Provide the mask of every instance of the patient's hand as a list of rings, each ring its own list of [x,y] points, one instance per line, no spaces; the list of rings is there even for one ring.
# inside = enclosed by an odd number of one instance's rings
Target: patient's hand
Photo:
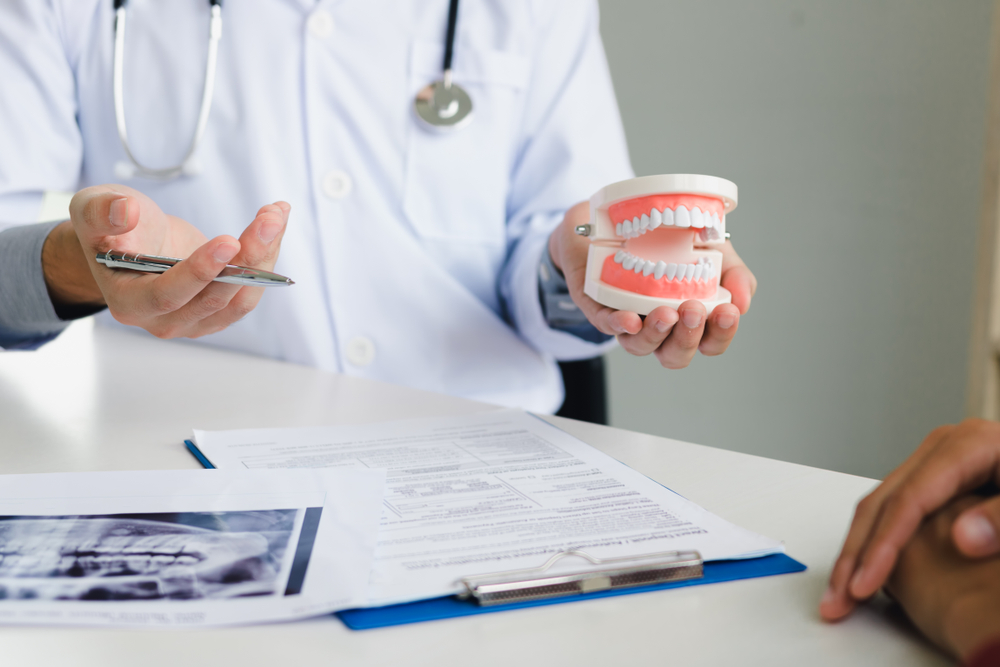
[[[747,313],[758,282],[728,241],[722,249],[724,257],[720,284],[732,293],[732,303],[718,305],[710,315],[700,301],[690,300],[681,304],[677,310],[665,306],[654,309],[642,320],[636,313],[608,308],[583,293],[590,240],[575,234],[575,226],[588,223],[590,209],[585,201],[568,210],[564,220],[549,238],[549,250],[554,263],[564,274],[572,299],[597,329],[606,334],[617,336],[619,343],[627,352],[641,357],[653,353],[664,367],[674,369],[687,367],[697,351],[712,357],[724,353],[737,332],[740,315]]]
[[[944,426],[934,430],[911,456],[858,505],[850,530],[831,574],[830,586],[820,605],[821,615],[828,620],[837,620],[849,614],[858,602],[869,598],[884,585],[895,567],[901,551],[913,537],[924,519],[957,498],[965,495],[987,483],[1000,483],[1000,424],[981,420],[968,420],[960,424]],[[1000,556],[1000,497],[993,497],[967,507],[951,526],[953,543],[965,556],[972,557]]]
[[[927,520],[900,554],[897,564],[888,582],[887,590],[902,606],[915,625],[935,643],[964,660],[990,640],[1000,639],[1000,558],[970,559],[956,549],[952,539],[952,530],[955,520],[963,511],[977,505],[983,499],[975,497],[966,497],[951,504]]]
[[[277,258],[291,206],[283,202],[262,207],[238,240],[226,235],[209,240],[197,229],[182,219],[163,213],[153,201],[138,191],[118,184],[88,188],[77,193],[70,204],[71,221],[99,291],[113,316],[122,323],[141,327],[162,338],[197,337],[222,330],[254,309],[264,289],[211,282],[228,263],[271,271]],[[96,262],[95,255],[112,249],[124,252],[186,258],[162,275],[110,269]],[[66,292],[59,286],[67,280],[49,275],[55,268],[45,266],[43,250],[43,266],[54,301]]]

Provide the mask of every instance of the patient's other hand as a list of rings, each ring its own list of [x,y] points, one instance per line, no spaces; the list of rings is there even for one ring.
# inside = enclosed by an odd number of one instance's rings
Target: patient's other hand
[[[902,551],[886,588],[906,612],[915,625],[932,641],[960,658],[965,659],[989,641],[1000,639],[1000,558],[972,559],[958,552],[952,540],[952,528],[955,520],[963,511],[977,505],[983,499],[976,497],[965,497],[953,503],[925,521],[911,541]]]

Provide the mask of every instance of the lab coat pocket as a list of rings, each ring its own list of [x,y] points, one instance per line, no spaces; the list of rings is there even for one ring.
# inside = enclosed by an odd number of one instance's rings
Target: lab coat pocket
[[[462,241],[504,245],[505,239],[506,203],[512,166],[516,153],[517,133],[529,71],[528,58],[494,50],[464,48],[458,44],[454,56],[454,81],[465,88],[473,102],[473,118],[467,126],[436,131],[423,127],[411,109],[405,171],[404,211],[417,234],[428,239]],[[443,49],[439,44],[416,42],[411,52],[410,75],[411,100],[419,90],[442,75]]]

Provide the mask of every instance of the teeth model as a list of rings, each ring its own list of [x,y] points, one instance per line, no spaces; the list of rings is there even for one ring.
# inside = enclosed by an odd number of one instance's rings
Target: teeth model
[[[604,305],[645,315],[663,304],[673,308],[690,299],[701,300],[709,312],[718,304],[731,302],[731,294],[719,285],[723,255],[720,248],[726,241],[726,216],[737,206],[737,186],[730,181],[712,176],[685,174],[640,177],[612,184],[598,191],[590,200],[591,218],[589,228],[590,244],[584,292]]]

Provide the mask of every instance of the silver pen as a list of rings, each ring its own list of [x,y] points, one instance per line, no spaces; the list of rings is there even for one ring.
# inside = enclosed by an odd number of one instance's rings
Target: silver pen
[[[142,255],[137,253],[131,255],[113,250],[103,253],[99,253],[96,257],[96,261],[110,268],[147,272],[165,272],[183,260],[169,257]],[[284,276],[277,274],[250,268],[231,265],[227,265],[213,281],[248,286],[285,286],[295,284],[292,280]]]

